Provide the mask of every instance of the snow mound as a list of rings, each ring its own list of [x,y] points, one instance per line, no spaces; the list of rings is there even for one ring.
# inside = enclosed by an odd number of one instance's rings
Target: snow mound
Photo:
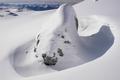
[[[41,29],[37,34],[38,34],[36,38],[35,37],[16,48],[12,54],[13,55],[9,58],[12,60],[10,60],[13,67],[16,71],[19,74],[23,76],[30,76],[52,72],[58,71],[81,65],[82,64],[89,62],[96,59],[105,54],[105,53],[112,45],[114,41],[114,37],[111,31],[110,26],[111,25],[107,25],[103,24],[98,32],[97,32],[89,36],[83,36],[78,34],[77,27],[79,30],[80,26],[78,28],[78,23],[74,10],[71,6],[67,5],[62,5],[51,15],[52,19],[44,25]],[[32,25],[28,25],[26,26],[30,26]]]

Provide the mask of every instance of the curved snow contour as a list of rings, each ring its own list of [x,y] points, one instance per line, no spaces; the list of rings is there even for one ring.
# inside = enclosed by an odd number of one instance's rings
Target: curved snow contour
[[[24,44],[17,48],[13,54],[13,66],[18,73],[23,76],[31,76],[33,75],[46,73],[55,71],[56,70],[62,70],[80,65],[95,59],[103,55],[112,45],[114,41],[114,37],[111,31],[109,26],[105,25],[101,26],[101,27],[98,33],[95,33],[94,35],[83,37],[85,36],[79,36],[77,30],[78,25],[76,21],[76,16],[74,10],[71,6],[67,5],[62,5],[57,11],[53,13],[53,16],[51,16],[53,20],[44,25],[41,32],[39,32],[36,39],[30,42]]]

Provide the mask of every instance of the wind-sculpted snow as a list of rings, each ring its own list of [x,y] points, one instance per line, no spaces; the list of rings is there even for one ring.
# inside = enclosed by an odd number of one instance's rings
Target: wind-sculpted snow
[[[81,80],[79,79],[86,80],[99,80],[103,80],[107,78],[108,80],[112,80],[114,76],[115,80],[119,80],[119,46],[120,38],[118,33],[119,29],[117,30],[115,25],[100,16],[81,17],[77,15],[76,14],[73,7],[71,5],[67,4],[61,5],[60,8],[57,4],[58,9],[41,11],[30,10],[25,8],[18,8],[18,3],[17,6],[12,7],[14,6],[8,7],[8,6],[0,8],[0,38],[1,36],[0,43],[0,80],[56,80]],[[33,8],[36,5],[30,4]],[[44,6],[41,6],[46,8],[46,5],[42,4]],[[19,7],[24,5],[23,4],[19,6]]]
[[[78,30],[80,27],[78,29],[78,23],[74,10],[71,6],[66,5],[62,5],[60,8],[53,13],[52,20],[46,24],[44,26],[41,31],[37,33],[36,38],[35,37],[30,40],[22,45],[19,46],[15,49],[10,58],[13,67],[17,73],[23,76],[27,76],[25,77],[42,74],[59,71],[62,70],[74,67],[87,63],[100,57],[106,53],[113,44],[114,42],[114,37],[112,31],[111,33],[110,25],[102,24],[99,31],[95,33],[88,36],[82,36],[78,34]],[[58,19],[60,19],[56,22],[54,21]]]

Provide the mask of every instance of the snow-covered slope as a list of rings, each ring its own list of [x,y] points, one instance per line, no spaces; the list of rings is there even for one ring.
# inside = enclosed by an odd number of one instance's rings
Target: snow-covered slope
[[[119,57],[120,55],[118,54],[120,45],[119,42],[119,30],[117,30],[117,26],[106,20],[100,16],[83,17],[78,19],[79,21],[79,26],[74,9],[71,6],[67,5],[63,5],[58,8],[59,9],[53,10],[40,12],[25,10],[22,11],[24,12],[19,12],[15,9],[16,10],[10,9],[6,9],[8,10],[7,12],[3,10],[1,14],[5,16],[0,17],[0,26],[1,24],[0,31],[1,40],[0,43],[0,52],[1,50],[0,59],[0,79],[5,80],[40,80],[77,80],[81,79],[86,80],[90,79],[95,80],[102,80],[107,79],[111,80],[116,79],[114,80],[119,80],[119,63],[116,63],[119,61]],[[10,15],[8,14],[11,12],[16,14],[19,16]],[[50,74],[46,74],[44,73],[49,73]],[[46,75],[40,75],[44,74]],[[58,71],[61,70],[63,71]]]
[[[119,7],[120,1],[118,0],[98,0],[96,3],[95,0],[86,0],[81,3],[79,3],[75,5],[74,6],[76,13],[78,16],[77,17],[89,16],[93,15],[102,16],[109,18],[114,21],[118,24],[119,24],[120,18],[120,10],[118,9],[120,6]]]

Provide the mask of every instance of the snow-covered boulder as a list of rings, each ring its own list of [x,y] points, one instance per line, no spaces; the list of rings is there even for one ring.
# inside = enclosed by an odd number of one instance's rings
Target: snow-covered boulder
[[[37,58],[41,57],[41,55],[43,55],[44,63],[47,65],[54,65],[58,62],[59,64],[59,61],[64,63],[65,62],[67,62],[67,63],[72,60],[73,60],[74,63],[74,60],[70,58],[73,58],[73,56],[70,57],[73,53],[72,54],[70,50],[72,50],[76,48],[73,46],[78,46],[75,44],[79,43],[78,41],[79,35],[78,37],[77,28],[79,26],[75,24],[77,24],[76,22],[76,18],[75,13],[72,7],[71,7],[67,5],[64,5],[60,7],[56,12],[57,15],[62,16],[62,21],[63,21],[60,25],[56,26],[43,26],[46,27],[47,31],[42,32],[44,33],[39,33],[39,35],[37,37],[35,46],[34,51],[36,54]],[[69,56],[68,60],[66,60],[64,61],[65,55],[66,56]],[[59,58],[62,58],[63,60],[63,61],[60,61]],[[75,51],[74,54],[76,53]]]
[[[55,11],[52,15],[52,20],[51,20],[45,24],[44,25],[41,32],[39,32],[35,39],[27,43],[20,47],[15,50],[15,54],[13,58],[14,58],[13,65],[18,72],[23,71],[20,69],[26,70],[22,68],[33,66],[40,66],[44,67],[49,65],[49,68],[54,67],[54,66],[58,68],[57,70],[60,70],[68,68],[73,66],[78,63],[77,60],[81,59],[75,54],[79,53],[78,45],[79,41],[79,36],[77,32],[78,25],[77,24],[76,19],[77,19],[73,8],[71,6],[67,5],[62,5],[59,9],[55,10]],[[42,67],[40,70],[43,69]],[[74,54],[73,52],[74,50]],[[74,64],[71,64],[72,63]],[[64,65],[65,64],[67,65]]]

